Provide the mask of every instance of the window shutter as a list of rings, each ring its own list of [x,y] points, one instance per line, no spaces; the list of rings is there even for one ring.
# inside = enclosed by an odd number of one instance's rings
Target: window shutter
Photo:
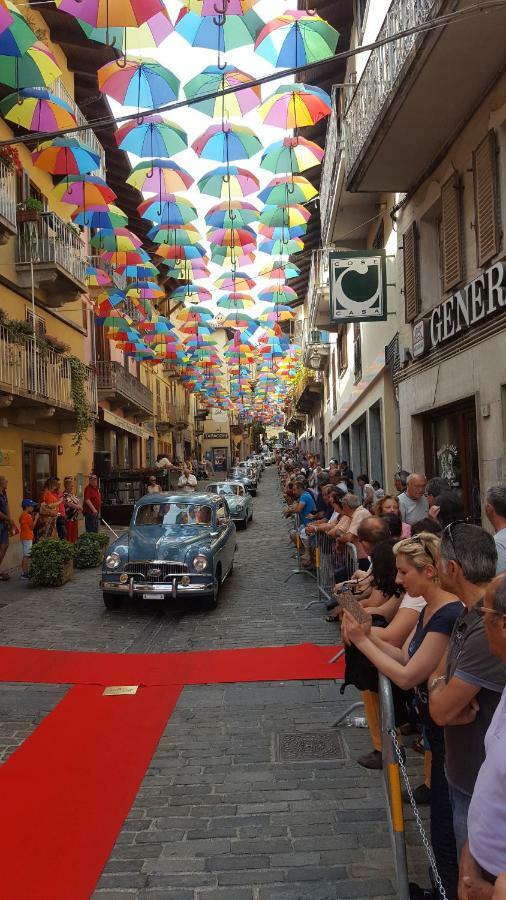
[[[418,251],[418,235],[416,222],[413,222],[403,236],[404,283],[405,309],[405,314],[406,322],[410,322],[414,320],[420,310],[419,268]]]
[[[461,224],[461,201],[460,184],[458,174],[456,173],[442,186],[441,195],[442,217],[442,260],[443,270],[442,275],[444,291],[449,291],[463,280],[463,262]]]
[[[475,209],[475,221],[478,265],[482,266],[490,260],[499,250],[498,205],[496,154],[496,141],[494,132],[490,130],[484,140],[478,145],[473,154],[473,166]]]

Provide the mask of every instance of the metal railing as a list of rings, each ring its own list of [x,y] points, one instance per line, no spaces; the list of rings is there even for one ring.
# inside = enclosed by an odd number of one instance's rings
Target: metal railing
[[[19,222],[18,227],[17,252],[17,263],[21,265],[38,264],[51,264],[58,265],[85,289],[85,277],[86,261],[84,245],[79,234],[69,225],[52,212],[42,212],[36,222]]]
[[[151,391],[117,361],[98,361],[96,365],[97,371],[97,382],[98,392],[121,395],[128,403],[153,414],[153,396]]]
[[[320,217],[323,243],[327,242],[329,236],[328,232],[331,226],[330,215],[333,199],[336,188],[336,178],[342,154],[342,144],[339,126],[339,112],[338,108],[339,98],[338,89],[332,88],[332,111],[328,121],[325,145],[325,153],[322,168],[320,191]]]
[[[0,160],[0,216],[4,218],[9,224],[13,226],[13,231],[16,232],[16,171],[9,165]]]
[[[423,40],[423,35],[411,35],[385,44],[372,51],[345,113],[344,122],[345,156],[346,175],[349,175],[362,151],[383,111],[384,106],[397,86],[404,65],[413,48]],[[435,8],[439,6],[440,0],[393,0],[377,37],[378,41],[426,22]]]
[[[76,119],[77,123],[80,127],[88,126],[88,121],[79,108],[74,97],[69,92],[65,86],[61,78],[57,78],[51,87],[51,91],[60,99],[66,102],[71,108]],[[99,155],[100,159],[100,164],[96,174],[105,179],[105,151],[91,127],[84,132],[70,133],[69,136],[77,138],[84,143],[95,153]]]
[[[172,430],[178,421],[180,421],[179,409],[176,404],[160,402],[157,406],[156,414],[157,418],[157,431]]]
[[[330,351],[329,333],[327,331],[310,327],[310,320],[306,317],[303,321],[301,344],[302,342],[303,363],[306,367],[312,354],[317,353],[326,356]]]
[[[110,262],[99,255],[91,255],[87,261],[87,265],[102,269],[111,279],[115,286],[120,290],[125,290],[127,282],[126,276],[125,274],[121,274],[112,266]]]
[[[319,297],[322,290],[329,289],[329,249],[320,249],[312,251],[311,265],[309,277],[308,281],[307,296],[308,301],[307,305],[309,322],[309,327],[314,329],[317,315],[317,306]]]
[[[21,341],[12,339],[7,328],[0,326],[0,384],[3,391],[20,396],[27,396],[70,411],[74,409],[71,384],[71,368],[69,359],[61,354],[41,346],[36,339],[27,337]],[[95,413],[97,409],[96,377],[94,371],[88,366],[85,384],[86,399],[91,412]]]

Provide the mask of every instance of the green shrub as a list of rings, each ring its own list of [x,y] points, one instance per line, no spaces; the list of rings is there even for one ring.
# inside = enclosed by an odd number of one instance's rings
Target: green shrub
[[[33,545],[31,553],[30,578],[32,584],[36,586],[58,586],[61,582],[65,566],[73,558],[74,552],[73,545],[67,541],[44,539]]]
[[[76,568],[82,569],[96,566],[101,562],[103,550],[109,541],[108,536],[100,533],[88,533],[84,532],[77,540],[74,546],[74,564]]]

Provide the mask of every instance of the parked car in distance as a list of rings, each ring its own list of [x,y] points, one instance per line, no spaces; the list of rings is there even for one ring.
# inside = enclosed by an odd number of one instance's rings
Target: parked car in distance
[[[251,497],[245,486],[242,482],[234,481],[224,481],[210,484],[207,488],[208,492],[217,494],[226,498],[232,520],[238,525],[245,529],[249,521],[253,520],[253,502]]]
[[[256,496],[257,490],[257,479],[256,472],[251,468],[247,468],[243,466],[230,469],[227,480],[232,481],[238,481],[245,485],[247,491],[253,496]]]
[[[161,601],[168,606],[174,601],[185,598],[202,598],[206,608],[216,608],[222,582],[232,572],[236,545],[236,531],[224,496],[204,493],[149,494],[138,500],[134,507],[129,530],[120,535],[109,547],[104,561],[101,582],[104,604],[109,609],[119,608],[125,598]]]

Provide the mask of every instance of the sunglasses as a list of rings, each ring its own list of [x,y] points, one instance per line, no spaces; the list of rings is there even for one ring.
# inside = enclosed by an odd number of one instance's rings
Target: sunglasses
[[[442,536],[447,534],[453,549],[453,555],[456,561],[461,565],[458,555],[457,556],[455,545],[453,533],[453,529],[461,525],[469,525],[463,520],[459,520],[455,522],[451,522],[443,529]]]
[[[476,611],[480,616],[484,616],[485,613],[489,613],[494,614],[498,616],[505,615],[504,613],[502,614],[498,611],[493,608],[487,607],[482,605],[478,605],[474,607]]]
[[[434,567],[437,565],[436,560],[432,552],[425,542],[420,536],[417,535],[408,539],[412,542],[415,542],[420,544],[424,551],[429,557]]]

